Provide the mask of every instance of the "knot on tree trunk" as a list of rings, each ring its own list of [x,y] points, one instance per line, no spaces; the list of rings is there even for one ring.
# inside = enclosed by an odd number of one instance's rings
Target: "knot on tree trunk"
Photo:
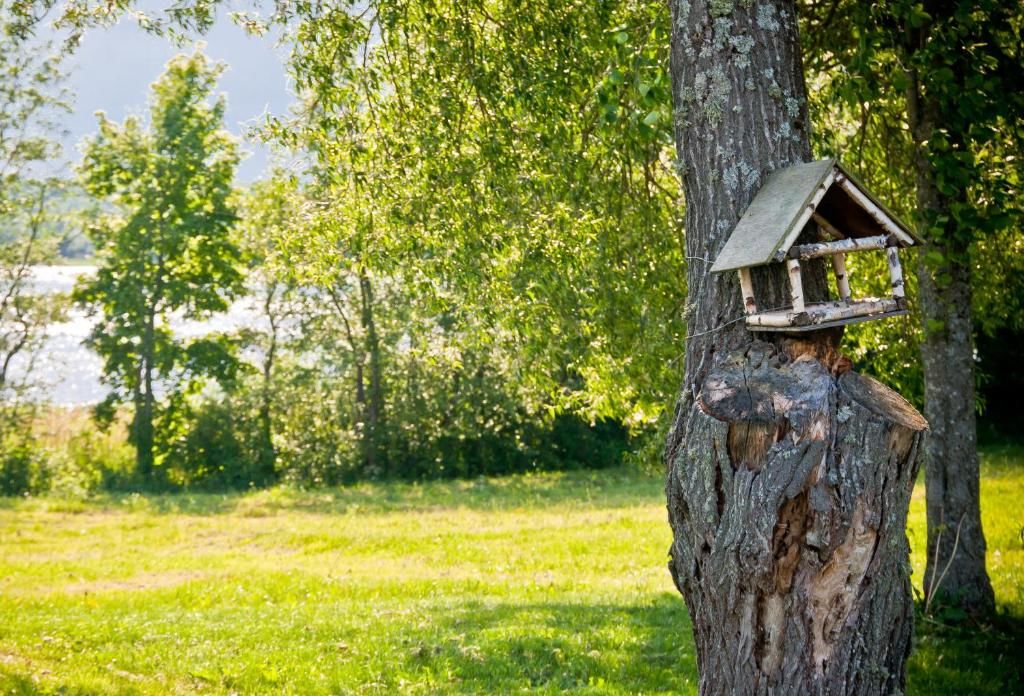
[[[698,655],[703,677],[701,693],[892,693],[903,688],[905,658],[910,648],[912,608],[905,521],[927,423],[907,401],[874,379],[834,367],[842,362],[838,355],[803,350],[791,351],[758,341],[721,358],[705,378],[686,418],[685,439],[669,463],[669,509],[676,540],[671,550],[673,575],[689,606],[696,631]]]

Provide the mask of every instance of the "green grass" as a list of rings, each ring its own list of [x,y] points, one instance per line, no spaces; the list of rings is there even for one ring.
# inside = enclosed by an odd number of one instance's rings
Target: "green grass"
[[[987,568],[996,596],[998,616],[990,627],[949,627],[919,615],[916,627],[915,651],[908,669],[909,691],[922,694],[1024,694],[1024,449],[1012,446],[986,448],[982,455],[981,500],[983,526],[987,543]],[[920,597],[925,561],[926,528],[925,493],[923,484],[919,482],[913,496],[908,522],[915,591]]]
[[[93,694],[172,693],[582,693],[696,693],[697,676],[687,615],[666,571],[667,528],[661,481],[623,470],[411,485],[367,485],[307,493],[283,488],[242,495],[113,496],[85,502],[54,499],[0,501],[0,692]],[[1024,552],[1018,533],[1024,522],[1024,452],[1008,451],[986,455],[982,491],[991,571],[1003,613],[997,626],[982,633],[922,624],[910,674],[912,693],[1010,693],[1019,686],[1020,632],[1013,633],[1024,619]],[[917,491],[911,515],[916,579],[920,579],[924,533],[923,491]]]

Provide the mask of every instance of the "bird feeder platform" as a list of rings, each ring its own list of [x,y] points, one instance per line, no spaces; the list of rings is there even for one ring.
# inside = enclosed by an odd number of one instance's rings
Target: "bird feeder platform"
[[[806,304],[803,312],[798,313],[788,309],[764,312],[748,315],[745,319],[747,326],[756,331],[809,331],[866,321],[904,315],[909,311],[893,298],[865,298],[848,303],[839,301]]]

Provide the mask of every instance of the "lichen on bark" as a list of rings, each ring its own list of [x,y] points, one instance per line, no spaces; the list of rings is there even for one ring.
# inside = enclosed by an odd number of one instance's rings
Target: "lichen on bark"
[[[757,341],[721,357],[709,372],[687,416],[686,435],[669,459],[668,502],[675,538],[671,551],[673,576],[688,605],[695,628],[702,693],[743,694],[776,693],[891,693],[902,688],[912,626],[905,521],[927,424],[908,402],[878,382],[849,371],[837,375],[813,353],[788,354],[784,348]]]

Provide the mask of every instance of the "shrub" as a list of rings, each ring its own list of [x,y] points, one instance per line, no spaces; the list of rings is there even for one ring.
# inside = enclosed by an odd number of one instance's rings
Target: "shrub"
[[[49,470],[46,464],[46,458],[31,439],[15,439],[9,437],[0,442],[0,495],[11,496],[42,493],[49,488]]]
[[[275,479],[274,472],[263,470],[255,444],[254,425],[246,410],[224,394],[219,397],[209,396],[189,405],[179,425],[180,434],[170,444],[167,455],[162,463],[168,482],[182,487],[209,489],[242,489],[271,484]]]

